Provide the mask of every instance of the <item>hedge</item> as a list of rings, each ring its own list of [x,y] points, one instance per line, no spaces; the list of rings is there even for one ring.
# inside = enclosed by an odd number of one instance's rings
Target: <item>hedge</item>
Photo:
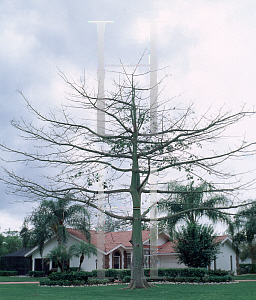
[[[101,270],[92,270],[91,275],[93,277],[97,277],[97,273],[100,271],[101,273],[101,271],[105,273],[105,277],[111,277],[115,279],[117,279],[124,280],[122,279],[126,276],[131,276],[131,270],[129,269],[107,269],[103,270],[99,269]],[[89,274],[88,277],[90,277]]]
[[[18,271],[8,271],[0,270],[0,276],[17,276],[18,275]]]
[[[85,281],[79,280],[72,281],[66,280],[55,280],[43,279],[41,280],[40,281],[40,286],[72,286],[78,286],[85,285]]]
[[[214,276],[196,277],[197,276],[191,277],[156,277],[158,278],[150,277],[146,277],[146,280],[150,282],[166,281],[173,282],[180,282],[201,283],[216,282],[214,283],[227,282],[232,281],[233,279],[231,275],[227,275],[221,276],[216,275]],[[123,280],[124,283],[129,283],[131,278],[130,276],[126,276]]]
[[[229,272],[228,271],[220,270],[221,269],[215,270],[208,270],[205,268],[159,268],[158,271],[158,276],[161,277],[203,277],[208,275],[211,276],[225,276],[229,274]],[[122,280],[127,276],[131,276],[131,270],[129,269],[108,269],[104,270],[99,270],[105,272],[105,277],[112,277],[116,279],[120,279]],[[150,277],[150,270],[152,275],[152,269],[146,268],[144,270],[144,274],[146,277]],[[93,277],[97,277],[97,271],[100,271],[98,270],[92,270],[91,275]],[[87,276],[90,277],[90,275]]]
[[[239,271],[238,269],[239,274],[247,274],[256,273],[256,264],[239,264]]]
[[[91,272],[82,271],[78,272],[69,272],[65,273],[59,272],[54,272],[48,275],[48,279],[40,281],[40,285],[46,285],[50,286],[54,285],[67,286],[71,285],[98,284],[105,284],[109,282],[114,279],[118,279],[124,282],[130,282],[131,274],[131,269],[107,269],[105,270],[94,270]],[[158,268],[158,277],[150,277],[150,269],[144,269],[145,276],[147,281],[160,281],[183,282],[224,282],[232,280],[232,276],[228,275],[228,271],[218,270],[209,270],[201,268]],[[97,272],[105,273],[103,274],[106,276],[101,279],[97,278]]]
[[[56,280],[46,279],[41,279],[40,282],[40,286],[79,286],[84,285],[87,283],[89,285],[102,284],[106,284],[110,281],[106,279],[104,279],[91,278],[87,281],[83,280],[78,280],[60,279]]]
[[[43,271],[29,271],[29,276],[32,277],[44,277],[45,276],[45,272]]]
[[[88,274],[90,277],[91,273],[92,272],[79,271],[81,272],[67,273],[58,272],[54,272],[50,274],[49,274],[48,278],[52,281],[67,281],[65,280],[72,282],[79,281],[83,281],[86,283],[88,280]]]

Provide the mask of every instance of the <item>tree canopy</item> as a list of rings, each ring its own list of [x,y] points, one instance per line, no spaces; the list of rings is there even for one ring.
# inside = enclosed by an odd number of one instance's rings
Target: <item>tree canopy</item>
[[[184,185],[173,182],[169,183],[168,189],[176,193],[173,194],[166,199],[160,200],[158,204],[158,208],[160,212],[167,212],[170,217],[174,214],[174,217],[168,219],[161,222],[160,226],[167,229],[172,239],[173,238],[176,226],[183,221],[187,224],[193,223],[197,223],[202,216],[206,216],[209,220],[215,223],[219,221],[229,224],[231,220],[230,216],[220,210],[216,209],[220,206],[226,205],[230,204],[230,200],[223,194],[216,194],[211,192],[212,186],[206,182],[202,182],[196,186],[193,180],[186,185]],[[191,209],[200,207],[201,206],[207,208],[201,210],[191,211]],[[212,208],[211,210],[208,208]]]
[[[24,141],[32,142],[33,147],[26,149],[13,149],[2,143],[0,149],[18,156],[12,160],[29,164],[27,165],[44,167],[44,177],[38,181],[16,173],[5,168],[7,177],[2,178],[12,192],[33,200],[38,199],[63,198],[70,193],[75,200],[86,204],[111,217],[132,222],[132,234],[133,256],[130,288],[148,287],[143,270],[142,221],[155,221],[166,220],[184,214],[184,211],[169,215],[150,217],[151,213],[157,205],[157,200],[152,202],[153,194],[171,195],[178,192],[168,189],[169,176],[170,172],[182,180],[211,176],[212,187],[211,192],[231,191],[239,187],[234,185],[226,187],[223,182],[234,175],[218,167],[227,160],[254,153],[253,143],[243,140],[238,144],[219,147],[214,145],[223,138],[225,131],[245,117],[253,115],[254,112],[243,109],[236,112],[225,112],[221,109],[215,113],[208,112],[201,116],[196,116],[191,105],[184,107],[172,99],[161,99],[159,94],[157,102],[149,105],[150,88],[143,83],[142,77],[149,75],[136,73],[137,67],[131,75],[125,71],[119,76],[124,78],[115,84],[114,90],[102,98],[88,92],[85,82],[78,84],[61,73],[63,78],[72,91],[69,95],[67,104],[60,109],[45,115],[35,108],[25,96],[21,93],[36,122],[12,121],[12,125],[24,136]],[[216,212],[216,208],[204,203],[196,207],[185,209],[186,212],[209,210]],[[222,205],[218,209],[227,209],[234,206]],[[99,201],[100,197],[104,197],[104,205]],[[218,184],[213,183],[218,177]],[[157,180],[151,180],[157,176]]]
[[[68,225],[75,228],[80,229],[85,235],[90,242],[90,219],[87,211],[83,205],[79,204],[71,204],[71,201],[66,197],[63,199],[43,200],[40,204],[25,220],[25,222],[21,231],[21,235],[23,239],[23,243],[26,248],[28,243],[33,243],[34,245],[38,245],[41,256],[44,248],[44,242],[55,234],[57,237],[58,245],[67,243],[67,227]],[[32,229],[28,230],[28,223],[32,224]]]
[[[205,268],[209,266],[219,252],[220,242],[217,241],[215,236],[213,227],[209,225],[204,225],[196,223],[189,223],[185,226],[182,226],[181,230],[176,233],[177,238],[176,243],[176,250],[178,258],[180,263],[184,263],[187,267],[201,267]]]

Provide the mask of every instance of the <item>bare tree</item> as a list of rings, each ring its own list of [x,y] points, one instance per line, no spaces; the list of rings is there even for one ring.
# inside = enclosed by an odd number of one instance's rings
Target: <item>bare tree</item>
[[[23,121],[12,121],[12,124],[34,148],[30,147],[28,151],[12,149],[2,143],[1,149],[18,155],[15,161],[48,168],[43,170],[49,174],[39,181],[32,180],[5,169],[7,176],[3,179],[8,186],[11,192],[31,199],[62,198],[68,193],[76,200],[86,204],[111,217],[132,222],[132,234],[133,256],[130,288],[143,288],[149,286],[145,279],[143,269],[143,249],[141,223],[150,221],[149,212],[158,203],[154,203],[143,210],[142,202],[148,202],[148,196],[152,190],[167,196],[175,192],[168,189],[169,173],[172,169],[174,175],[179,171],[180,175],[184,175],[186,181],[187,175],[200,178],[207,173],[216,178],[228,179],[232,174],[223,172],[217,167],[228,159],[253,153],[252,144],[242,140],[240,145],[223,149],[207,150],[207,145],[222,138],[226,129],[246,116],[251,116],[253,112],[242,110],[235,113],[229,112],[225,113],[220,110],[215,116],[208,113],[196,119],[192,106],[182,109],[172,106],[172,101],[165,100],[157,105],[158,125],[154,132],[150,132],[150,107],[148,103],[149,87],[139,86],[136,81],[139,76],[134,73],[124,75],[123,84],[116,84],[115,92],[108,94],[104,99],[100,99],[88,93],[84,83],[77,84],[61,74],[66,83],[71,89],[68,105],[62,107],[61,111],[44,115],[34,108],[21,92],[28,108],[36,119],[37,125]],[[99,133],[95,116],[99,112],[105,116],[105,134]],[[206,209],[217,210],[226,210],[234,206],[205,207],[201,205],[197,207],[187,208],[185,212],[194,211],[202,211]],[[106,201],[105,207],[99,206],[96,200],[99,192],[105,193]],[[231,186],[225,188],[212,185],[211,192],[231,191],[237,187]],[[171,215],[156,217],[153,221],[164,220],[184,213],[184,211]],[[158,175],[157,185],[152,187],[148,182],[152,174]],[[98,183],[102,183],[100,188],[96,188]],[[98,106],[98,100],[103,102]]]

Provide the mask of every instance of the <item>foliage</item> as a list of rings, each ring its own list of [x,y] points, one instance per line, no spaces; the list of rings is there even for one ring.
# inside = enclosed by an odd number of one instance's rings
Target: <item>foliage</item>
[[[194,177],[201,178],[203,172],[218,177],[218,182],[235,174],[219,171],[218,166],[228,159],[244,155],[252,144],[243,140],[239,146],[228,144],[228,150],[218,146],[216,142],[222,139],[226,129],[243,118],[254,113],[243,110],[234,113],[212,112],[196,117],[191,106],[183,107],[165,99],[161,102],[158,98],[157,85],[153,88],[138,85],[145,74],[137,75],[137,66],[131,74],[123,73],[123,82],[114,87],[114,91],[103,97],[89,94],[86,90],[84,83],[80,85],[69,80],[65,75],[61,74],[66,83],[72,90],[70,102],[59,111],[44,115],[35,109],[21,93],[30,111],[36,119],[36,123],[13,121],[12,125],[19,131],[26,141],[33,141],[33,146],[22,149],[12,149],[1,142],[1,150],[18,155],[17,160],[32,166],[47,167],[47,175],[39,180],[27,178],[6,169],[7,178],[2,179],[8,186],[11,192],[29,198],[43,200],[51,198],[64,199],[67,194],[74,196],[76,200],[84,203],[111,217],[132,222],[133,268],[131,284],[132,288],[148,287],[143,271],[142,222],[152,220],[149,215],[157,205],[157,201],[149,204],[148,194],[154,189],[159,193],[172,195],[173,191],[168,189],[168,171],[179,172],[178,178],[185,179]],[[103,192],[109,204],[107,209],[95,201]],[[157,184],[150,184],[150,177],[158,176]],[[153,93],[155,98],[149,106],[148,95]],[[56,232],[65,235],[60,223]],[[165,220],[173,217],[168,215],[154,219]],[[43,241],[45,231],[39,231],[38,235]],[[218,193],[224,189],[215,187],[214,192]],[[189,210],[202,210],[202,207],[194,207]],[[122,209],[116,210],[116,200]],[[132,214],[126,207],[133,207]],[[144,201],[149,205],[142,209]],[[92,116],[98,115],[97,122]],[[203,153],[200,149],[205,145]],[[209,205],[206,209],[213,210]],[[237,185],[229,188],[236,189]]]
[[[19,236],[19,232],[17,231],[11,231],[10,229],[2,233],[0,233],[0,257],[2,256],[16,251],[22,249],[22,241],[20,237]]]
[[[68,273],[55,272],[51,273],[48,277],[51,281],[55,281],[66,280],[73,282],[71,281],[82,281],[87,282],[88,278],[89,275],[90,277],[90,272],[87,272],[82,271],[78,272],[66,272]]]
[[[229,224],[228,231],[232,238],[234,246],[236,247],[237,253],[240,257],[242,261],[247,258],[251,258],[254,264],[256,261],[256,243],[254,239],[256,232],[256,202],[254,202],[247,206],[248,207],[240,208],[234,217],[233,222]],[[239,270],[239,265],[238,268]]]
[[[103,285],[109,283],[109,280],[107,279],[101,279],[93,278],[89,278],[88,280],[88,284],[90,285],[94,285],[103,284]]]
[[[131,229],[131,222],[128,222],[124,220],[118,220],[107,215],[105,218],[103,231],[106,232],[110,232],[125,231]]]
[[[210,226],[194,223],[190,223],[186,226],[182,226],[181,232],[177,232],[176,250],[179,261],[179,263],[183,263],[189,267],[207,267],[216,256],[219,252],[220,242],[215,241],[216,237],[213,234],[214,230],[212,226]]]
[[[174,282],[178,282],[195,283],[216,283],[233,281],[233,277],[230,275],[221,276],[213,275],[215,276],[201,277],[167,277],[167,281]]]
[[[0,276],[17,276],[18,275],[18,271],[6,271],[0,270]]]
[[[240,258],[243,261],[247,259],[248,258],[252,259],[252,262],[256,262],[256,241],[250,241],[252,242],[244,243],[242,244],[240,248],[241,249]]]
[[[71,246],[69,250],[72,254],[73,256],[80,257],[80,262],[78,267],[78,271],[82,270],[81,269],[81,266],[84,260],[84,258],[86,255],[89,259],[91,255],[91,254],[96,255],[97,255],[97,249],[94,245],[86,243],[87,242],[82,241],[81,243],[76,243]]]
[[[256,233],[256,202],[253,203],[248,206],[248,207],[240,209],[236,215],[236,220],[235,220],[237,227],[238,225],[241,229],[241,231],[246,238],[246,239],[248,242],[252,242]]]
[[[37,245],[42,256],[44,245],[45,240],[56,234],[58,243],[59,244],[64,244],[67,240],[67,231],[66,226],[69,225],[75,228],[79,229],[84,233],[88,240],[90,240],[90,220],[89,215],[87,211],[83,205],[75,204],[71,205],[71,201],[69,196],[67,196],[63,199],[43,200],[40,204],[40,206],[34,210],[31,214],[25,221],[22,229],[20,233],[23,239],[24,246],[27,246],[28,242]],[[31,231],[28,228],[28,223],[31,223],[33,227]]]
[[[218,270],[209,270],[206,268],[196,268],[190,267],[192,268],[158,268],[158,277],[195,277],[216,276],[225,276],[229,275],[229,272],[224,270],[216,269]],[[123,279],[127,276],[131,276],[131,269],[106,269],[105,272],[105,277],[109,278],[114,277],[112,278],[118,279],[125,280]],[[92,272],[86,272],[87,276],[90,277],[96,277],[97,275],[97,270],[92,270]],[[144,273],[146,277],[150,277],[149,268],[145,268]],[[62,278],[62,277],[61,273],[53,273],[60,277],[56,277],[58,278]]]
[[[29,271],[29,276],[32,277],[44,277],[45,276],[45,272],[43,271]]]
[[[216,208],[221,205],[226,205],[230,203],[227,197],[221,194],[219,195],[214,194],[214,190],[211,184],[203,182],[197,186],[194,186],[194,181],[192,181],[186,185],[179,184],[172,182],[168,184],[168,190],[170,190],[174,193],[166,200],[159,201],[158,208],[160,212],[167,212],[170,218],[159,223],[161,228],[167,226],[167,229],[172,239],[173,239],[175,230],[175,226],[182,221],[186,222],[186,224],[192,223],[196,223],[202,216],[206,216],[209,220],[215,223],[219,221],[229,224],[231,220],[229,216],[221,211],[216,209],[209,209],[212,208]],[[191,209],[200,207],[204,207],[200,210],[193,211]],[[170,216],[175,215],[172,217]]]
[[[124,284],[125,283],[129,283],[131,279],[131,276],[126,275],[123,279]]]
[[[61,270],[63,273],[64,271],[64,265],[63,267],[64,262],[68,262],[71,257],[73,256],[72,251],[68,250],[62,245],[58,245],[49,251],[49,253],[44,257],[47,259],[49,259],[56,263]]]
[[[239,267],[239,274],[249,274],[256,273],[256,264],[241,264],[240,262]]]
[[[85,281],[81,280],[76,280],[72,281],[66,280],[57,280],[41,279],[40,282],[40,286],[81,286],[85,285]]]

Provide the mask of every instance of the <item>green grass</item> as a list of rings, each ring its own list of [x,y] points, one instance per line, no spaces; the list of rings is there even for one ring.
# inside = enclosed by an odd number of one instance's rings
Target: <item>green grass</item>
[[[25,282],[29,281],[27,282],[39,281],[39,278],[26,277],[12,276],[0,276],[0,282]]]
[[[125,286],[75,287],[41,287],[35,284],[11,284],[13,285],[4,284],[0,285],[0,300],[14,300],[18,299],[25,300],[30,299],[43,300],[47,299],[48,300],[72,299],[76,300],[85,299],[106,299],[129,300],[134,299],[138,300],[143,299],[151,300],[163,299],[182,300],[186,299],[193,300],[238,300],[255,300],[256,288],[256,282],[239,282],[241,283],[217,285],[184,285],[186,284],[176,285],[168,284],[156,285],[150,289],[136,290],[125,290],[120,288]]]
[[[236,280],[256,280],[256,274],[242,274],[244,275],[240,275],[234,276],[235,281]]]

